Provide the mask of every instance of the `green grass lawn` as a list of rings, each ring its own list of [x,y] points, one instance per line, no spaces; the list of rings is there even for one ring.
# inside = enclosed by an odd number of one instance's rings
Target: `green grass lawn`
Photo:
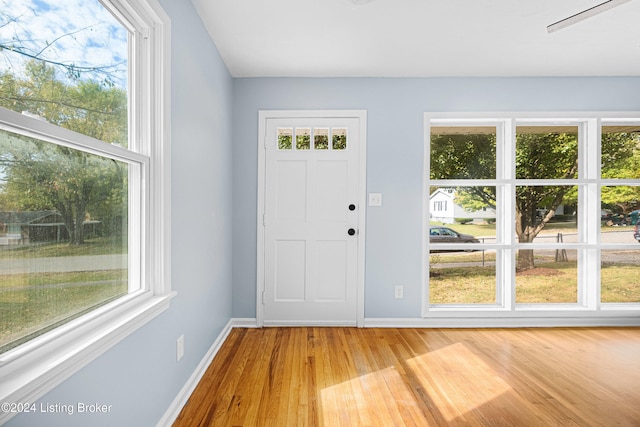
[[[0,348],[5,350],[21,343],[25,337],[45,332],[82,314],[97,306],[101,305],[127,293],[127,270],[109,270],[85,272],[22,274],[0,276]]]
[[[640,302],[640,267],[631,265],[624,265],[612,266],[603,266],[601,270],[601,302]]]
[[[430,292],[429,301],[432,304],[496,304],[496,285],[495,268],[491,267],[455,267],[457,268],[433,269],[430,274],[429,287]]]
[[[127,293],[128,289],[128,273],[126,269],[118,270],[90,271],[59,273],[33,273],[0,275],[0,352],[16,346],[33,336],[43,333],[114,299]],[[89,240],[85,244],[71,246],[66,243],[52,244],[36,244],[21,246],[12,246],[0,248],[0,262],[9,262],[14,259],[42,258],[115,254],[127,253],[126,245],[116,244],[111,240],[102,238]]]
[[[496,304],[496,284],[495,267],[489,266],[446,267],[446,262],[432,267],[429,284],[429,300],[431,304]],[[547,262],[539,264],[539,269],[530,275],[516,275],[516,303],[577,303],[577,267],[575,262]],[[601,301],[621,303],[630,302],[640,302],[640,265],[616,265],[614,266],[603,266],[601,272]]]

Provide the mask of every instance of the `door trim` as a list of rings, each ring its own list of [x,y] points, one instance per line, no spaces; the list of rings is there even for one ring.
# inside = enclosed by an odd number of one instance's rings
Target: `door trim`
[[[256,318],[258,327],[264,326],[264,309],[262,296],[265,290],[265,228],[264,224],[265,202],[266,167],[266,125],[268,119],[296,118],[353,118],[358,119],[360,137],[358,159],[359,170],[358,175],[358,225],[357,270],[356,327],[364,327],[364,300],[365,278],[366,218],[366,148],[367,110],[259,110],[258,144],[257,232],[256,297]],[[290,326],[296,326],[293,321]]]

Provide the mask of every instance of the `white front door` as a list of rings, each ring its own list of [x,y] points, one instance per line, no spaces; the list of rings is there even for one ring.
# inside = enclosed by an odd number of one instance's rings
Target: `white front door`
[[[264,118],[264,207],[263,226],[264,240],[263,263],[262,311],[264,324],[307,324],[356,325],[358,312],[359,250],[362,190],[359,181],[360,149],[361,137],[360,118],[348,117],[337,118],[298,117],[294,118]]]

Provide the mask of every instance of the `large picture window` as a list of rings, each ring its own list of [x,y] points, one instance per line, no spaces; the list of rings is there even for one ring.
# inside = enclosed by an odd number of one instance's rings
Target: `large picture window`
[[[611,316],[632,309],[640,310],[640,271],[639,232],[634,231],[640,209],[640,116],[610,116],[562,117],[531,114],[507,118],[427,114],[425,149],[425,293],[423,313],[427,316],[467,315],[471,312],[509,316],[577,315]],[[453,236],[446,240],[434,235],[445,227]],[[445,200],[453,207],[446,212],[439,210]]]
[[[9,117],[0,135],[0,249],[2,285],[0,292],[0,354],[129,292],[128,268],[129,168],[140,165],[116,159],[108,148],[111,144],[127,148],[129,144],[128,123],[128,31],[96,0],[79,9],[55,3],[41,2],[30,8],[25,4],[7,12],[0,37],[5,48],[0,77],[0,106],[28,117],[91,137],[105,145],[100,154],[90,154],[81,137],[69,132],[70,140],[63,142],[53,135],[31,135],[32,129],[18,129]],[[70,18],[66,27],[58,25],[66,16]],[[134,279],[131,288],[136,290],[141,285]],[[132,179],[139,181],[139,173]]]
[[[36,2],[18,2],[0,13],[0,377],[8,379],[0,384],[0,401],[21,402],[42,394],[117,341],[165,309],[170,298],[168,232],[168,107],[161,104],[168,91],[167,71],[168,19],[157,3],[151,0],[85,1],[81,9],[72,3],[44,0]]]

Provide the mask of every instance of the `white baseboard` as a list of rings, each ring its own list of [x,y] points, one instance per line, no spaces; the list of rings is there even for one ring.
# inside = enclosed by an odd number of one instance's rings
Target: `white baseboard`
[[[232,328],[257,328],[257,319],[255,318],[233,318],[230,322],[232,326]]]
[[[217,353],[233,328],[238,327],[248,328],[257,326],[256,319],[230,319],[200,362],[195,370],[158,423],[157,427],[166,427],[171,426],[190,397]]]

